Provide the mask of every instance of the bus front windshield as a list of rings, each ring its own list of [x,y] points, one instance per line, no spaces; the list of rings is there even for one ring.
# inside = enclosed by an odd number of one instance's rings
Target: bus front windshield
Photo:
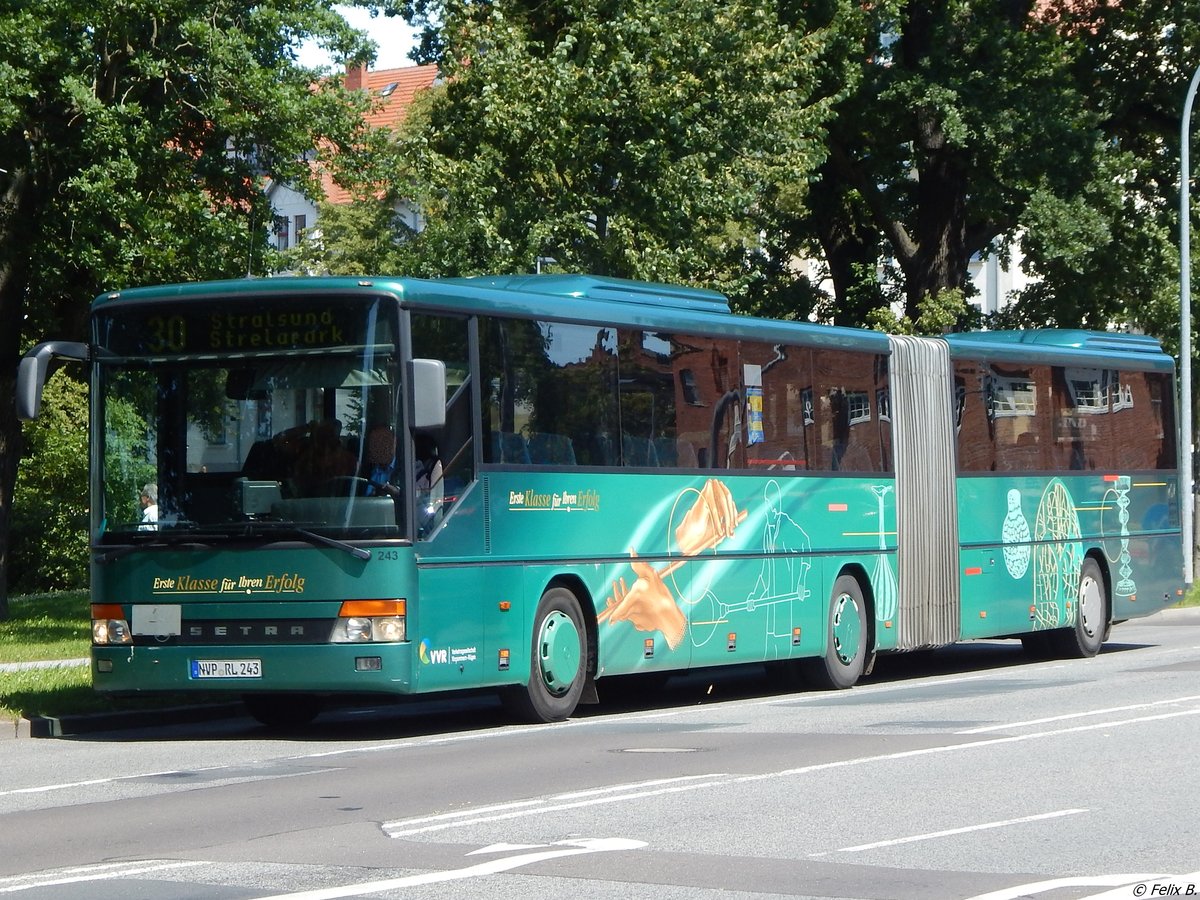
[[[363,300],[303,297],[287,303],[211,301],[202,304],[123,308],[97,317],[99,409],[103,427],[98,448],[94,511],[97,540],[190,540],[204,534],[252,537],[310,532],[334,540],[403,535],[405,488],[397,442],[399,385],[396,305],[380,297]]]

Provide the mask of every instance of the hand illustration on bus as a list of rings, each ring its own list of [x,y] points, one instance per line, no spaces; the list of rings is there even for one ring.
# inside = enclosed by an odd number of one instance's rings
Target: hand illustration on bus
[[[711,477],[699,492],[697,499],[675,532],[676,541],[684,556],[694,556],[717,545],[725,539],[732,536],[738,524],[746,518],[746,511],[739,512],[727,485]]]
[[[627,587],[624,577],[617,581],[603,611],[597,617],[597,623],[629,621],[637,631],[662,633],[670,649],[675,650],[683,640],[688,620],[667,583],[667,578],[692,557],[713,548],[733,535],[739,523],[745,520],[748,512],[738,510],[728,486],[716,479],[709,479],[700,490],[691,489],[697,498],[675,531],[675,538],[683,557],[658,570],[638,559],[636,549],[631,549],[631,566],[637,577],[632,586]]]
[[[661,573],[648,564],[637,559],[635,551],[631,551],[633,558],[631,565],[637,577],[632,586],[627,588],[625,579],[621,578],[613,587],[613,595],[608,599],[607,608],[598,615],[598,622],[608,620],[610,624],[627,620],[639,631],[661,631],[670,649],[675,650],[683,639],[686,627],[686,618],[663,579],[671,565]]]

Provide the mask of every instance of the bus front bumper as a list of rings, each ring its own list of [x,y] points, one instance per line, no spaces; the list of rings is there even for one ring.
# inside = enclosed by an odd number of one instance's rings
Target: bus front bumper
[[[165,692],[256,693],[260,692],[365,693],[411,694],[413,647],[412,643],[389,643],[331,644],[310,646],[164,647],[142,646],[93,646],[91,654],[93,688],[99,692],[148,693]]]

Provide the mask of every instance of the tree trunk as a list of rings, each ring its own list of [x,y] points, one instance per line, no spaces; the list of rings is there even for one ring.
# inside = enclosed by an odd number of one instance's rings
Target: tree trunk
[[[21,326],[24,319],[25,298],[28,288],[27,244],[34,197],[34,181],[26,172],[18,171],[11,174],[0,201],[0,323],[6,323],[0,329],[0,620],[8,618],[8,568],[12,507],[19,462],[23,448],[21,424],[16,415],[15,394],[16,374],[21,352]]]
[[[876,272],[881,248],[879,232],[865,210],[859,217],[842,187],[835,166],[829,165],[822,170],[822,176],[811,188],[812,225],[817,233],[834,289],[834,324],[858,327],[864,324],[869,313],[886,304]]]
[[[967,278],[967,255],[966,243],[968,178],[960,151],[948,143],[937,113],[928,107],[916,110],[917,187],[917,216],[911,246],[898,249],[897,259],[905,275],[906,315],[915,321],[920,313],[919,304],[922,299],[949,290],[965,288]]]
[[[15,367],[8,364],[12,357],[7,352],[3,354],[6,362],[0,375],[0,621],[9,617],[7,590],[10,528],[12,517],[12,503],[21,449],[21,428],[15,412],[14,392],[15,382]],[[5,337],[4,344],[10,343]]]

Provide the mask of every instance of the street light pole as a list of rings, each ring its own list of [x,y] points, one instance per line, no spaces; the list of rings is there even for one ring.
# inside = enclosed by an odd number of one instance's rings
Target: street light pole
[[[1191,359],[1190,224],[1190,127],[1193,103],[1200,83],[1200,67],[1196,68],[1186,96],[1181,126],[1180,231],[1181,274],[1180,279],[1181,316],[1180,329],[1180,375],[1181,395],[1180,408],[1181,468],[1180,483],[1185,586],[1189,591],[1193,582],[1194,524]]]

